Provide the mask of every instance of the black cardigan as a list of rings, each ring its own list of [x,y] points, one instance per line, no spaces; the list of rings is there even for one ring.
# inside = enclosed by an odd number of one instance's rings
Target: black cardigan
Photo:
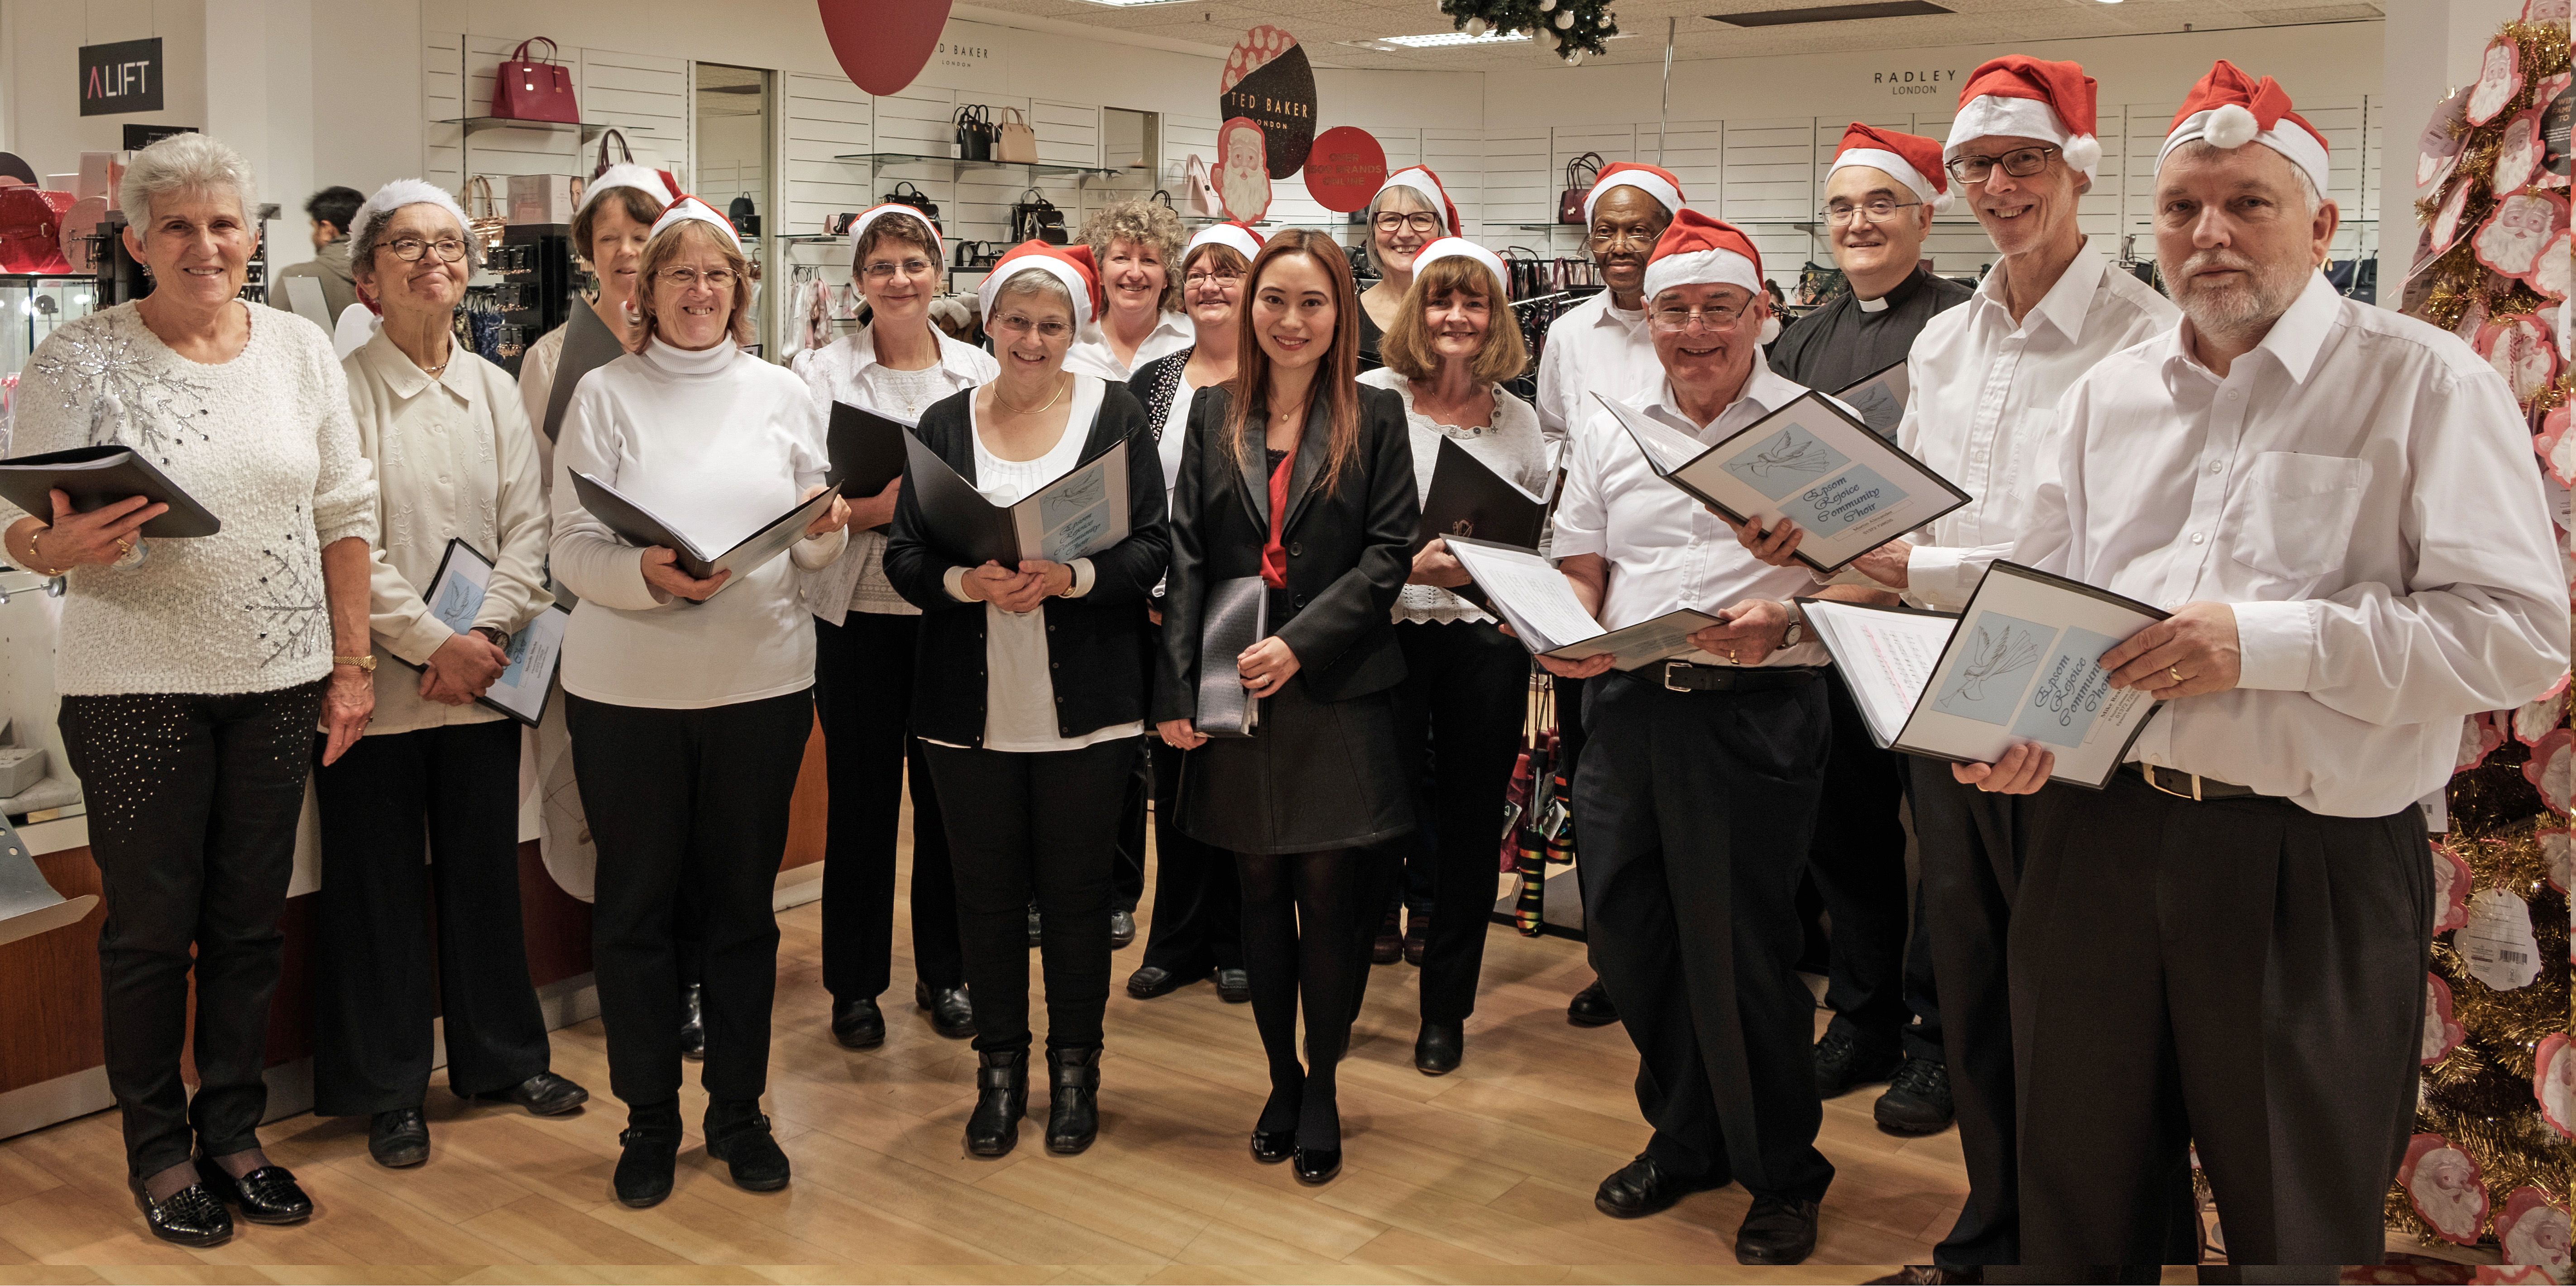
[[[1145,717],[1150,676],[1144,602],[1165,569],[1168,547],[1161,468],[1142,409],[1122,384],[1109,382],[1080,454],[1090,460],[1122,438],[1127,442],[1130,536],[1091,557],[1095,581],[1084,597],[1044,599],[1048,650],[1060,736],[1071,737]],[[987,604],[953,599],[944,584],[946,571],[964,561],[940,547],[924,523],[908,468],[884,556],[885,573],[895,590],[922,611],[911,715],[913,733],[932,740],[981,748],[987,720]],[[970,413],[975,390],[970,388],[926,407],[914,435],[971,483],[977,479]]]
[[[1361,385],[1358,451],[1340,486],[1328,493],[1318,485],[1329,437],[1329,408],[1319,399],[1304,427],[1289,490],[1291,508],[1282,529],[1291,612],[1283,623],[1273,608],[1272,631],[1295,652],[1308,695],[1329,703],[1381,691],[1402,682],[1407,671],[1391,614],[1411,570],[1410,545],[1420,518],[1408,431],[1400,397],[1392,391]],[[1244,463],[1238,468],[1224,433],[1230,405],[1225,385],[1196,391],[1171,516],[1171,557],[1153,712],[1156,722],[1195,717],[1201,616],[1207,587],[1214,582],[1260,574],[1261,550],[1268,537],[1268,473],[1263,424],[1256,418],[1245,424]]]

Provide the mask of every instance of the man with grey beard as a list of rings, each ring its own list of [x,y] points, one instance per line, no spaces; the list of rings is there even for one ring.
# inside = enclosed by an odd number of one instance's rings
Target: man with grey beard
[[[2381,1259],[2383,1199],[2412,1131],[2433,887],[2420,799],[2445,787],[2463,716],[2523,704],[2548,689],[2568,666],[2568,596],[2524,420],[2502,377],[2450,333],[2340,296],[2319,273],[2340,215],[2326,200],[2327,146],[2277,85],[2219,61],[2178,112],[2155,176],[2157,253],[2186,320],[2103,361],[2060,401],[2043,484],[2011,558],[2172,612],[2100,657],[2112,687],[2146,692],[2163,703],[2104,792],[2045,792],[2029,802],[2023,874],[2010,937],[2015,1050],[2021,1072],[2022,1262],[2065,1265],[2153,1262],[2166,1231],[2159,1185],[2196,1145],[2236,1264],[2347,1264]],[[2028,743],[1954,775],[1988,792],[2027,793],[2047,779],[2051,756]]]

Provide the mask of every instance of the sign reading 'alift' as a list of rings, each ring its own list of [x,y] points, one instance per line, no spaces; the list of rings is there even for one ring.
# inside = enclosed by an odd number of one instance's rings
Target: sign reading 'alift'
[[[164,106],[164,61],[160,37],[80,47],[80,116],[160,111]]]

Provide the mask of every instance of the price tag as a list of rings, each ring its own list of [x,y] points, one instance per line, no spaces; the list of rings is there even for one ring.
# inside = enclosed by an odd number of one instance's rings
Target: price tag
[[[2453,939],[2472,976],[2496,991],[2511,991],[2531,984],[2539,975],[2540,955],[2527,904],[2519,897],[2503,889],[2489,888],[2478,891],[2470,900],[2469,922]]]

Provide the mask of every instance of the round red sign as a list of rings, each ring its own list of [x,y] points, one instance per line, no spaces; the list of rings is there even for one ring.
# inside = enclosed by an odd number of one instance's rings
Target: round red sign
[[[856,86],[874,96],[891,96],[907,88],[926,66],[937,47],[952,0],[818,0],[823,25],[836,59]]]
[[[1358,211],[1367,205],[1389,174],[1384,149],[1372,135],[1361,128],[1345,126],[1328,130],[1314,138],[1302,173],[1310,195],[1325,208],[1339,212]]]

